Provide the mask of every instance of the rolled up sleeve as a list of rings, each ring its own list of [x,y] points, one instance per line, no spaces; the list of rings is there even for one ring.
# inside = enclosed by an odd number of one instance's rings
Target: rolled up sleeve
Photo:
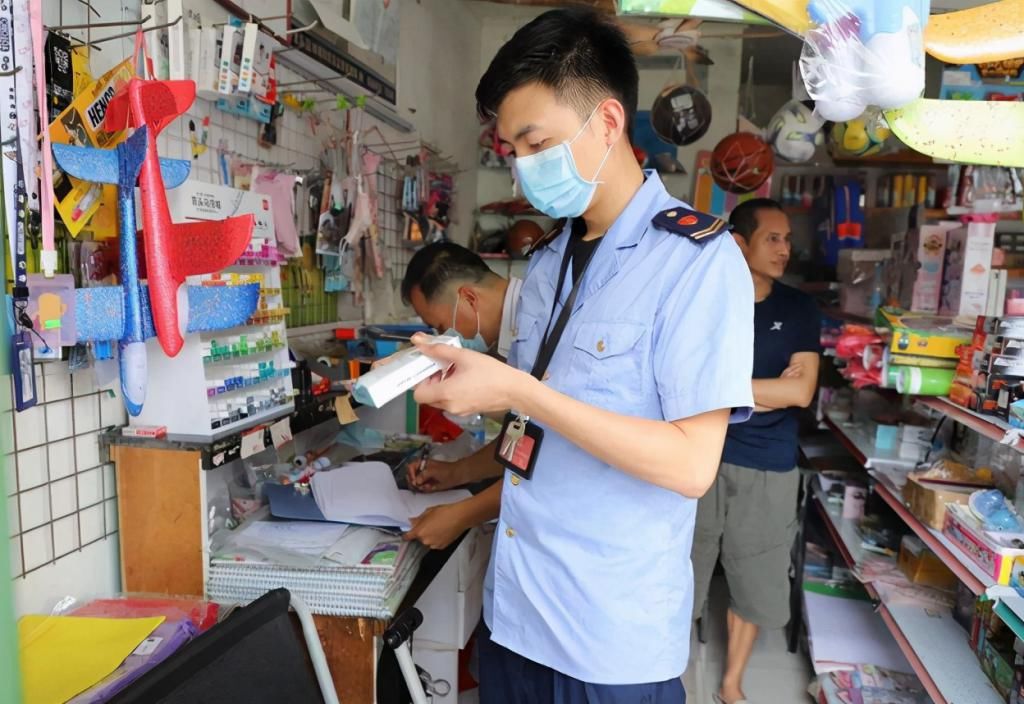
[[[752,279],[739,247],[728,234],[721,234],[701,248],[665,301],[655,321],[654,338],[654,367],[656,384],[665,420],[678,420],[725,408],[731,409],[730,423],[744,422],[751,416],[754,406],[752,383],[754,331],[753,322],[754,307]]]

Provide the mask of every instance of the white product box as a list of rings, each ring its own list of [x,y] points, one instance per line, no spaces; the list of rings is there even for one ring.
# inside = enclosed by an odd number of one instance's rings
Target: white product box
[[[972,222],[948,232],[946,242],[946,258],[943,276],[942,304],[939,311],[941,315],[974,317],[986,314],[995,235],[995,223]]]
[[[433,375],[442,371],[442,367],[435,361],[421,352],[418,348],[413,347],[401,351],[391,357],[387,364],[382,365],[359,378],[353,388],[353,395],[356,400],[375,408],[379,408]],[[432,338],[433,344],[444,344],[456,347],[461,347],[460,339],[455,336],[436,336]]]

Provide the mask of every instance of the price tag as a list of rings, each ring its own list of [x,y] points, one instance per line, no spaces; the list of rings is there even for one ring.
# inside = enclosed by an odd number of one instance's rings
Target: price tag
[[[291,431],[289,418],[286,417],[270,426],[270,431],[273,446],[278,449],[292,440],[293,436]]]
[[[242,459],[247,458],[260,452],[265,449],[264,440],[264,430],[261,428],[241,437],[241,446],[240,455]]]

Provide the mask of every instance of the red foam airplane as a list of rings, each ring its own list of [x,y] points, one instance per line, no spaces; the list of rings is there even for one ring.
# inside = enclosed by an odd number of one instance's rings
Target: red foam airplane
[[[221,221],[201,221],[185,223],[172,223],[156,145],[157,135],[171,122],[189,109],[197,95],[195,83],[189,80],[163,81],[134,78],[109,102],[103,127],[110,132],[147,125],[146,154],[139,177],[141,196],[144,248],[151,307],[157,338],[168,357],[176,355],[184,343],[179,318],[179,290],[187,276],[217,271],[233,264],[245,250],[251,239],[254,223],[254,215],[233,216]]]

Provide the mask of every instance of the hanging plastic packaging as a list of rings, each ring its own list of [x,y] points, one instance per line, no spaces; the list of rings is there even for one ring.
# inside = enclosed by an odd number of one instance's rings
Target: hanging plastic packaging
[[[815,26],[805,33],[800,68],[807,92],[816,102],[816,111],[824,119],[841,122],[858,118],[869,105],[893,110],[920,98],[925,86],[925,56],[923,34],[930,10],[930,0],[811,0],[806,8]]]

